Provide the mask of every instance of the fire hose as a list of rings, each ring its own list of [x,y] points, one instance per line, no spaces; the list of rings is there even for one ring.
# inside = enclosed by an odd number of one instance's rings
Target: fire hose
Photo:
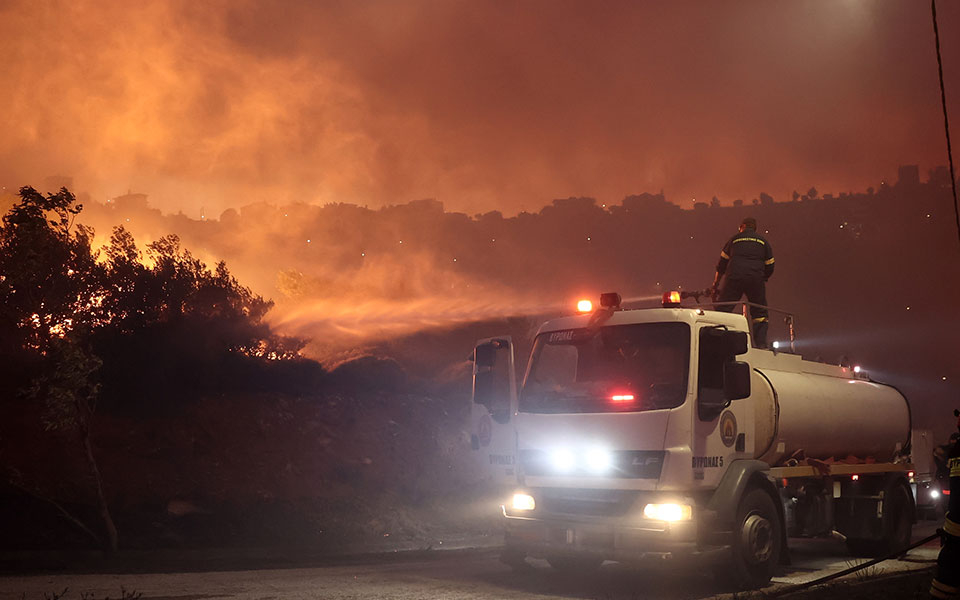
[[[779,597],[813,587],[858,571],[875,565],[884,561],[896,558],[913,549],[935,540],[941,536],[941,531],[937,529],[937,532],[929,536],[918,541],[907,547],[886,555],[838,572],[819,578],[815,580],[771,591],[764,596],[766,598],[772,598]]]

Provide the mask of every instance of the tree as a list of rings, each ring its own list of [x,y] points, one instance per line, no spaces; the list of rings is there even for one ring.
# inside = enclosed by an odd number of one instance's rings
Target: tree
[[[799,200],[800,196],[799,192],[795,190],[792,193],[792,200],[793,202],[797,202]]]
[[[71,193],[64,188],[57,193],[44,196],[29,186],[20,190],[20,200],[3,218],[3,226],[0,230],[0,312],[0,334],[10,346],[3,348],[8,352],[23,348],[42,355],[54,340],[65,336],[69,331],[89,329],[101,320],[98,298],[102,293],[103,267],[97,263],[96,255],[91,248],[92,230],[82,226],[73,227],[73,219],[82,209]]]
[[[103,493],[101,477],[91,442],[91,418],[99,389],[95,376],[101,365],[100,359],[73,342],[104,321],[98,298],[102,297],[104,272],[91,248],[92,230],[81,226],[73,227],[74,217],[83,209],[65,187],[55,194],[44,196],[31,187],[23,187],[19,193],[20,199],[3,218],[0,240],[0,327],[7,341],[3,348],[5,365],[27,373],[19,376],[29,382],[25,396],[44,402],[47,430],[69,430],[78,434],[94,485],[98,508],[107,536],[107,550],[116,551],[118,536]]]
[[[760,204],[765,205],[774,204],[774,198],[770,195],[762,191],[759,198]]]
[[[814,187],[812,187],[807,191],[806,196],[808,199],[813,200],[817,199],[818,195],[818,190]]]
[[[92,421],[100,388],[95,376],[103,363],[99,358],[70,339],[57,339],[52,343],[46,356],[46,367],[41,375],[35,379],[28,393],[31,398],[42,400],[46,405],[46,430],[67,430],[77,434],[83,449],[84,457],[93,482],[97,506],[107,538],[105,546],[108,551],[115,552],[118,548],[118,533],[109,509],[98,464],[93,451],[92,439]]]

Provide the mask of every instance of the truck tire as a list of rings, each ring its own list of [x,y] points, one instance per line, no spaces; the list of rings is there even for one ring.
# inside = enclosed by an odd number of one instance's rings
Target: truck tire
[[[908,546],[912,538],[912,532],[913,518],[911,514],[912,505],[909,491],[902,485],[898,484],[892,488],[885,498],[884,503],[884,515],[880,539],[851,538],[846,540],[847,547],[851,554],[858,557],[874,558],[888,555]]]
[[[750,589],[762,586],[769,582],[779,561],[781,550],[782,524],[774,501],[768,493],[758,488],[749,488],[739,502],[736,520],[734,524],[731,562],[715,571],[718,579],[727,584],[740,589]]]
[[[549,556],[547,561],[553,569],[561,573],[577,575],[582,574],[587,574],[598,570],[604,561],[600,558],[576,556]]]
[[[897,484],[885,498],[884,511],[885,518],[883,522],[883,537],[880,544],[883,555],[891,554],[909,546],[912,537],[913,515],[911,511],[913,507],[911,493],[903,484]]]

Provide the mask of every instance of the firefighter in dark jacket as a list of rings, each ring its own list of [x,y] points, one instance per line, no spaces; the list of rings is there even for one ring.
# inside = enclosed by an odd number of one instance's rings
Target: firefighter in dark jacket
[[[942,544],[937,563],[937,573],[931,584],[930,596],[937,599],[960,598],[960,438],[950,451],[948,460],[950,493],[948,507],[941,533]],[[954,415],[958,417],[957,427],[960,431],[960,411],[955,410]]]
[[[768,311],[766,303],[765,283],[774,272],[774,256],[769,242],[756,231],[757,223],[754,218],[748,217],[742,220],[738,233],[731,238],[722,249],[713,286],[716,291],[719,284],[716,310],[732,312],[736,303],[745,293],[750,303],[760,305],[750,307],[750,315],[753,326],[754,347],[767,348]]]

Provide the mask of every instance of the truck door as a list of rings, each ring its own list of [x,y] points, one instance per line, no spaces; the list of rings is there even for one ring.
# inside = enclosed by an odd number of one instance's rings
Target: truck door
[[[735,359],[746,351],[746,334],[706,325],[699,330],[697,344],[697,401],[692,449],[692,466],[694,482],[711,488],[717,484],[731,461],[741,458],[752,458],[754,442],[750,433],[753,429],[753,408],[751,403],[735,401],[749,396],[751,372],[748,364]]]
[[[471,409],[471,444],[481,465],[488,471],[494,483],[511,484],[516,483],[516,439],[514,419],[518,407],[515,361],[512,341],[509,335],[479,340],[474,348],[473,361],[473,389]]]

